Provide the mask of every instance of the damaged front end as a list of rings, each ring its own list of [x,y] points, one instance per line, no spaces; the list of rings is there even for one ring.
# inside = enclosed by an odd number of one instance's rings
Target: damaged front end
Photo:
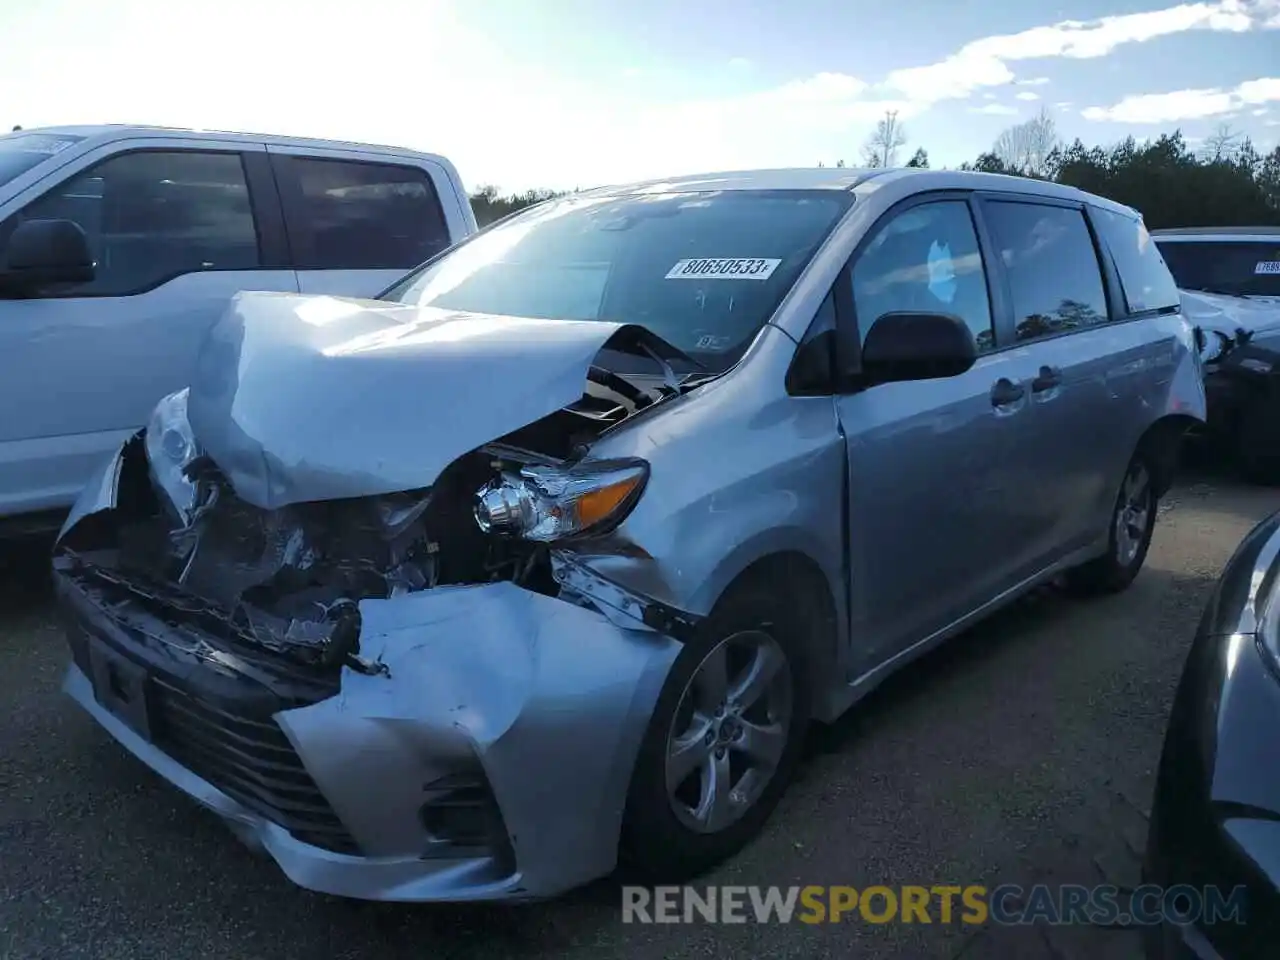
[[[421,489],[262,507],[248,501],[197,438],[188,421],[186,391],[162,401],[148,427],[128,442],[86,491],[58,539],[53,562],[74,658],[67,691],[143,761],[231,822],[242,838],[269,851],[296,883],[338,895],[401,900],[550,896],[611,871],[630,769],[653,705],[691,618],[604,581],[582,562],[578,551],[632,551],[614,532],[646,487],[649,472],[642,461],[592,461],[590,442],[629,417],[683,392],[666,374],[649,390],[593,367],[582,398],[457,458]]]

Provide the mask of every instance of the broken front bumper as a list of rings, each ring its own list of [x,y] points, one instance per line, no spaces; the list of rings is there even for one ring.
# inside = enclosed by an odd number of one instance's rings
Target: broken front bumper
[[[639,743],[679,645],[660,633],[616,626],[597,613],[505,583],[443,588],[362,604],[361,658],[377,670],[343,669],[327,681],[264,657],[249,659],[192,625],[174,625],[105,584],[64,565],[54,573],[74,658],[63,688],[124,746],[166,779],[227,820],[241,839],[268,852],[295,883],[313,890],[355,898],[408,901],[549,897],[611,872],[615,864],[622,811]],[[91,484],[63,530],[114,507],[119,457]]]

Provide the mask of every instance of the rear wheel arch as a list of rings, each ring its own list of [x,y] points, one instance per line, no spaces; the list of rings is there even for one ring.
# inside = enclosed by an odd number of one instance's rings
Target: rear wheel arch
[[[1151,473],[1157,497],[1163,496],[1170,489],[1176,476],[1183,437],[1189,428],[1201,424],[1196,418],[1183,414],[1169,414],[1158,419],[1148,427],[1139,440],[1136,451],[1142,455]]]

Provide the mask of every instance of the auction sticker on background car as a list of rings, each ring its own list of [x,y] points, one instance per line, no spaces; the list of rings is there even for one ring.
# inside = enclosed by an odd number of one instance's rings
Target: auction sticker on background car
[[[666,279],[693,279],[724,278],[762,280],[767,280],[781,263],[781,259],[761,258],[691,258],[678,261],[665,276]]]
[[[1274,261],[1262,261],[1257,263],[1254,271],[1255,275],[1267,275],[1280,274],[1280,260]]]

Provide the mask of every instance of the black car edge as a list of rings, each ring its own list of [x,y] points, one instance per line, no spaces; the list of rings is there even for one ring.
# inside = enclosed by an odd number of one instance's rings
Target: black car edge
[[[1245,478],[1258,484],[1280,485],[1280,334],[1268,333],[1256,338],[1243,329],[1222,346],[1222,355],[1205,366],[1205,382],[1208,416],[1206,428],[1210,442],[1236,464]]]
[[[1255,527],[1243,540],[1225,568],[1207,604],[1177,688],[1159,766],[1143,872],[1143,884],[1188,888],[1202,900],[1232,901],[1240,909],[1233,916],[1183,916],[1148,929],[1145,945],[1147,960],[1248,960],[1280,957],[1280,660],[1275,633],[1280,607],[1280,516],[1278,512]]]

